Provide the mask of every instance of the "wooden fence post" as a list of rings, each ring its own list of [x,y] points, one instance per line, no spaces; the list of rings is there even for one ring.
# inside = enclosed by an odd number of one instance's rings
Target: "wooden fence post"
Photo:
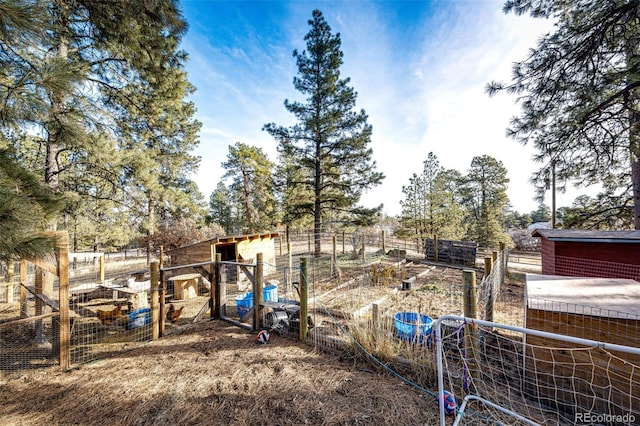
[[[434,260],[435,262],[439,262],[438,242],[438,237],[437,235],[433,235],[434,254]],[[425,253],[426,251],[426,246],[425,248]]]
[[[311,231],[307,231],[308,247],[308,253],[310,254],[312,253],[311,246]]]
[[[504,242],[500,242],[499,245],[499,253],[501,262],[502,270],[502,274],[503,278],[504,278],[508,277],[509,273],[508,272],[508,259],[507,254],[506,245]]]
[[[150,279],[151,301],[150,305],[151,313],[152,334],[151,339],[156,340],[161,336],[160,313],[160,304],[159,283],[164,280],[164,271],[160,271],[158,261],[152,261],[150,265]]]
[[[494,296],[493,279],[490,279],[490,276],[493,269],[493,261],[492,257],[484,257],[484,275],[485,283],[488,287],[487,295],[487,299],[485,307],[485,320],[493,322],[493,313],[494,307],[493,300]]]
[[[225,284],[222,279],[222,269],[223,267],[221,257],[221,253],[215,253],[215,285],[216,289],[214,306],[217,313],[217,317],[226,317],[226,288]]]
[[[300,258],[300,317],[299,340],[305,340],[307,335],[308,329],[308,289],[307,258]]]
[[[68,235],[65,231],[58,234],[57,243],[57,255],[59,286],[59,327],[58,350],[60,367],[65,370],[70,369],[70,338],[71,330],[69,300],[69,268],[68,245]]]
[[[467,362],[470,377],[468,391],[473,394],[475,387],[474,381],[478,376],[478,326],[472,323],[466,323],[464,331],[464,339],[465,355]],[[477,319],[477,303],[476,280],[476,273],[472,270],[463,270],[463,289],[464,311],[464,316],[473,319]]]
[[[385,232],[383,229],[381,232],[382,246],[383,257],[386,253],[385,236]]]
[[[8,269],[8,283],[13,283],[15,279],[14,274],[15,273],[14,268],[15,267],[14,262],[11,261],[7,263]],[[7,286],[7,303],[13,303],[14,295],[14,287],[14,285]]]
[[[263,253],[256,253],[256,266],[255,279],[253,291],[253,304],[254,308],[253,317],[253,329],[258,331],[262,326],[262,315],[263,309],[262,305],[263,301],[263,292],[264,272]]]
[[[291,284],[292,280],[293,268],[292,258],[291,243],[287,241],[287,248],[288,256],[287,254],[288,261],[288,265],[285,282],[285,292],[287,297],[291,294],[292,290],[292,286]]]
[[[102,253],[99,259],[99,275],[98,280],[100,283],[104,283],[105,279],[105,257],[104,253]]]
[[[332,239],[332,250],[331,267],[330,276],[333,277],[337,274],[337,236],[334,235]]]
[[[373,303],[372,306],[372,329],[375,333],[377,331],[379,322],[379,306],[377,303]]]
[[[20,264],[20,281],[23,285],[20,286],[20,318],[27,318],[28,316],[27,291],[25,287],[27,283],[27,264],[26,260],[22,260]]]
[[[34,287],[36,295],[43,295],[45,290],[45,280],[47,280],[46,273],[39,265],[35,269]],[[34,342],[40,347],[49,345],[44,334],[43,321],[44,320],[40,319],[35,321],[35,335]],[[35,297],[35,316],[41,316],[44,312],[44,304],[41,298]]]
[[[345,252],[345,233],[343,230],[342,235],[342,253],[344,256]]]

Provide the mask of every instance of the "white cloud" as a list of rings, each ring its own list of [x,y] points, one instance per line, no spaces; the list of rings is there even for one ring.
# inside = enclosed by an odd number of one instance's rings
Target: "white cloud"
[[[531,150],[504,136],[510,117],[519,113],[511,97],[502,94],[490,99],[483,89],[491,79],[509,81],[512,63],[523,59],[543,31],[550,29],[551,23],[522,16],[503,15],[501,1],[465,1],[451,2],[324,2],[321,8],[334,33],[340,31],[344,56],[342,76],[351,78],[351,85],[358,94],[357,107],[365,109],[373,128],[372,146],[378,169],[387,176],[383,184],[369,191],[362,200],[367,207],[384,203],[386,213],[400,214],[401,190],[413,173],[419,173],[429,152],[435,152],[443,167],[466,172],[474,156],[487,154],[501,160],[508,169],[511,182],[508,194],[516,210],[527,212],[536,208],[529,179],[535,166],[531,161]],[[190,53],[189,74],[199,90],[194,97],[203,126],[198,154],[202,156],[202,165],[195,179],[207,198],[223,173],[220,164],[226,157],[229,145],[238,141],[262,147],[272,160],[276,159],[276,142],[260,128],[269,122],[290,126],[296,120],[283,106],[284,99],[298,99],[302,96],[293,89],[292,80],[297,71],[292,49],[304,50],[311,8],[306,2],[279,3],[285,11],[274,23],[273,35],[259,31],[260,22],[242,18],[230,46],[208,41],[204,27],[195,23],[203,31],[190,36],[186,48]]]

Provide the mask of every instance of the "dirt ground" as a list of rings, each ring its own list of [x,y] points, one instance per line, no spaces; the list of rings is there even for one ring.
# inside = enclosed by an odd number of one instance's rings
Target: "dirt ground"
[[[327,353],[289,337],[272,334],[269,343],[263,346],[257,342],[256,334],[217,319],[182,329],[159,340],[111,358],[106,358],[67,372],[48,369],[4,373],[0,378],[0,417],[2,425],[115,425],[205,424],[226,425],[360,425],[434,425],[438,423],[437,405],[432,395],[416,389],[397,378],[348,353]],[[410,264],[405,270],[406,277],[417,276],[411,292],[395,292],[392,307],[431,313],[436,317],[445,313],[457,313],[454,308],[462,306],[452,295],[454,287],[462,283],[462,271],[457,269]],[[522,276],[514,275],[508,280],[501,297],[509,308],[522,309]],[[516,319],[520,312],[512,312]]]
[[[71,371],[43,370],[16,373],[0,378],[0,416],[3,425],[83,425],[120,424],[133,425],[188,424],[244,425],[248,424],[281,425],[313,424],[317,425],[396,424],[431,425],[437,424],[437,407],[431,396],[410,387],[391,375],[374,372],[370,365],[361,364],[351,358],[348,362],[333,354],[323,353],[289,338],[273,335],[267,345],[257,343],[256,334],[217,320],[200,324],[116,357],[104,359]]]

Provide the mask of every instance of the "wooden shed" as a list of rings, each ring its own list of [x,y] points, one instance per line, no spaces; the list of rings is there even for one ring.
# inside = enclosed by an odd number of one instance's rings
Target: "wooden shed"
[[[605,350],[600,348],[590,348],[562,341],[532,336],[526,336],[525,366],[526,382],[535,385],[529,390],[542,402],[568,411],[618,415],[633,413],[640,419],[640,355]],[[525,328],[533,329],[602,342],[640,348],[640,282],[629,279],[556,276],[548,275],[526,274]]]
[[[277,233],[261,233],[244,235],[219,237],[171,250],[166,253],[169,257],[169,264],[173,266],[193,264],[213,261],[217,252],[221,254],[222,261],[227,261],[253,263],[255,262],[257,253],[263,253],[264,269],[264,273],[267,274],[275,271],[276,265],[275,239],[280,235]]]
[[[542,260],[542,274],[550,275],[592,277],[628,278],[640,281],[640,231],[631,230],[617,231],[599,231],[552,229],[536,229],[531,235],[541,238]]]

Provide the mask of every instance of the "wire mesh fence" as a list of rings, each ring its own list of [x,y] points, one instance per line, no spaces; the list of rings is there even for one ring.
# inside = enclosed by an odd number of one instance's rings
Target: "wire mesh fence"
[[[640,398],[635,385],[639,378],[640,348],[592,340],[462,317],[445,316],[436,325],[438,338],[437,351],[439,394],[451,393],[455,399],[441,408],[444,415],[440,421],[444,426],[446,414],[457,416],[453,424],[468,425],[500,424],[529,425],[602,424],[636,424],[636,419],[640,419]]]

